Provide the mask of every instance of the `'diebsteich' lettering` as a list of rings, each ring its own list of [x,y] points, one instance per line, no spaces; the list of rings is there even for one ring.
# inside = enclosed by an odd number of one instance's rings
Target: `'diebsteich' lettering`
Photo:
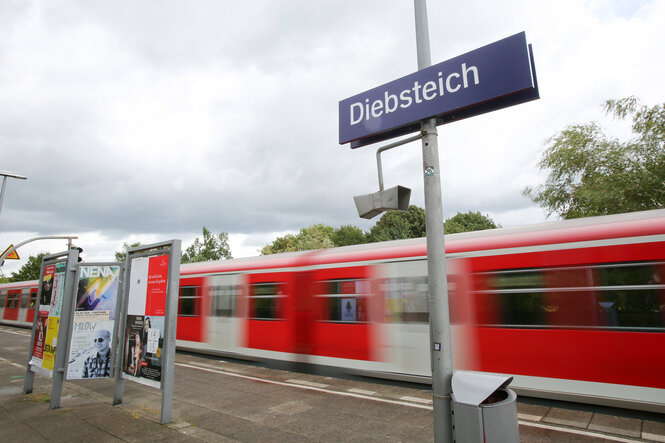
[[[350,119],[350,124],[355,125],[363,121],[368,121],[373,118],[378,118],[385,114],[396,112],[399,108],[403,109],[442,97],[449,93],[455,93],[461,90],[480,84],[480,77],[478,67],[462,63],[459,71],[449,72],[450,73],[437,72],[437,77],[421,84],[422,79],[413,81],[413,86],[399,92],[383,91],[383,97],[371,101],[368,97],[364,97],[364,102],[355,102],[349,105]]]

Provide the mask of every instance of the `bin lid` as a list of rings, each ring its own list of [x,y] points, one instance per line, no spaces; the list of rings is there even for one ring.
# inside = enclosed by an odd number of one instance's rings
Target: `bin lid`
[[[452,377],[452,391],[455,397],[455,402],[471,405],[478,406],[497,390],[504,388],[511,383],[513,377],[509,376],[469,371],[455,371]]]

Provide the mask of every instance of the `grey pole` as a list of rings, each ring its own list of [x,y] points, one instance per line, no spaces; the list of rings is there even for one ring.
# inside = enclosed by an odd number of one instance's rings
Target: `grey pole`
[[[451,404],[452,361],[448,296],[443,225],[443,217],[436,119],[431,118],[422,121],[422,142],[428,261],[429,308],[430,316],[430,349],[432,376],[434,436],[437,443],[452,442],[452,427]],[[414,0],[418,66],[419,70],[429,67],[431,62],[426,5],[425,0]]]
[[[0,169],[0,176],[3,176],[2,187],[1,185],[0,196],[0,210],[1,212],[3,202],[7,179],[9,177],[25,180],[27,177],[20,174],[15,173],[8,171],[1,171]]]

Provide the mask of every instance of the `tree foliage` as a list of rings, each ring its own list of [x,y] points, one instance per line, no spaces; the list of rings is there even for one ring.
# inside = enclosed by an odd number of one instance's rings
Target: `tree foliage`
[[[125,242],[124,241],[122,251],[116,251],[115,254],[115,260],[118,262],[122,262],[126,261],[126,251],[130,248],[132,248],[140,246],[141,244],[140,242],[136,242],[129,244]]]
[[[39,279],[40,273],[41,272],[42,258],[50,254],[49,252],[39,253],[39,254],[35,256],[30,256],[25,264],[16,272],[12,272],[11,276],[8,279],[8,281],[13,282],[19,282]]]
[[[426,236],[426,217],[425,210],[412,204],[407,211],[387,211],[368,232],[363,232],[360,228],[350,225],[346,225],[336,229],[328,225],[318,224],[300,230],[298,234],[287,234],[276,239],[261,250],[262,255],[346,246],[366,243],[411,238],[418,238]],[[496,223],[488,217],[477,212],[470,212],[466,214],[459,213],[446,222],[451,232],[461,232],[475,230],[497,228]]]
[[[444,225],[444,233],[449,234],[497,228],[497,224],[487,215],[483,215],[479,212],[474,212],[470,211],[466,213],[459,212],[454,216],[445,220]]]
[[[548,140],[538,167],[549,172],[545,183],[535,188],[527,187],[523,193],[551,213],[556,213],[564,219],[661,208],[665,207],[665,103],[649,107],[642,105],[634,96],[618,100],[608,100],[604,106],[605,112],[619,119],[631,118],[634,137],[625,142],[605,135],[599,125],[594,122],[569,126]]]
[[[426,231],[425,227],[426,221],[426,217],[424,209],[411,205],[406,212],[402,211],[389,211],[384,214],[371,229],[368,235],[369,242],[376,242],[409,238],[418,238],[426,235]]]
[[[202,241],[198,236],[189,247],[187,247],[182,255],[181,263],[186,263],[226,259],[231,259],[232,257],[228,241],[228,233],[224,232],[215,235],[204,226],[202,229]]]
[[[316,224],[306,228],[301,228],[297,235],[289,234],[278,238],[270,244],[261,249],[261,255],[267,255],[288,252],[302,251],[316,249],[324,249],[336,246],[331,238],[335,231],[333,227],[322,224]]]
[[[344,225],[334,231],[330,237],[336,247],[353,245],[367,243],[367,235],[359,228],[355,226],[349,225]]]

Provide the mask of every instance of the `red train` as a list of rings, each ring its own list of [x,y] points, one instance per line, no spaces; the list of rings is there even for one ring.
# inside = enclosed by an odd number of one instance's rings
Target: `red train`
[[[450,235],[446,237],[446,246],[455,368],[514,374],[513,388],[521,394],[665,412],[665,210],[659,210]],[[294,361],[337,367],[383,377],[426,380],[430,376],[426,252],[426,239],[414,239],[304,252],[181,265],[178,334],[179,348],[239,357]],[[33,284],[0,286],[1,317],[11,322],[30,321],[28,308],[36,296]]]

